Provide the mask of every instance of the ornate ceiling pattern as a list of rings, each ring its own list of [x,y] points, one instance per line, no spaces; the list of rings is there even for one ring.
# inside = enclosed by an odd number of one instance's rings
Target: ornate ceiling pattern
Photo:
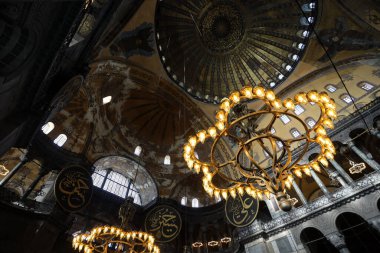
[[[161,61],[169,77],[179,86],[194,97],[205,102],[217,102],[232,91],[237,90],[247,84],[254,86],[258,84],[273,88],[285,80],[288,75],[294,70],[307,45],[311,27],[316,20],[317,7],[314,1],[300,1],[307,16],[306,20],[295,1],[278,0],[274,1],[199,1],[195,0],[185,1],[168,0],[158,2],[156,14],[156,41]]]

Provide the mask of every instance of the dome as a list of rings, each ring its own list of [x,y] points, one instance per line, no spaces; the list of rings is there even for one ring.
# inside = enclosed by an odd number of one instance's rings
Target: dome
[[[307,45],[311,25],[316,21],[316,5],[304,10],[308,18],[306,19],[295,1],[245,1],[241,0],[233,1],[185,1],[167,0],[158,2],[156,14],[156,39],[161,61],[170,78],[190,95],[204,102],[217,102],[234,90],[240,89],[243,85],[261,85],[272,88],[278,85],[286,79],[295,68]]]

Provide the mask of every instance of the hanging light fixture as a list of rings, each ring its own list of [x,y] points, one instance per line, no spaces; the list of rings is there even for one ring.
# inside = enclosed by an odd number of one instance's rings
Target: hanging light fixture
[[[333,121],[336,117],[336,106],[334,100],[325,92],[310,91],[306,93],[301,92],[290,98],[281,101],[272,90],[268,90],[260,86],[253,87],[247,86],[238,91],[232,92],[229,97],[221,100],[216,116],[216,123],[206,130],[201,130],[194,136],[190,137],[184,147],[184,158],[189,168],[197,173],[203,173],[203,186],[208,195],[217,197],[222,196],[225,200],[229,196],[235,198],[237,194],[243,195],[245,192],[255,198],[263,199],[265,195],[268,199],[271,194],[284,198],[287,189],[291,189],[294,176],[301,177],[305,174],[311,176],[311,170],[321,171],[320,165],[328,166],[328,159],[333,159],[335,152],[334,146],[326,131],[333,128]],[[283,116],[292,119],[304,128],[304,134],[298,136],[291,139],[279,135],[272,130],[274,123]],[[293,111],[297,105],[304,105],[309,103],[318,106],[320,110],[320,116],[315,125],[311,128]],[[204,144],[207,139],[213,140],[210,152],[210,160],[206,162],[199,160],[195,155],[195,149],[198,144]],[[230,158],[216,157],[216,148],[226,136],[229,141],[225,143],[233,143],[234,155]],[[320,145],[320,154],[309,163],[301,164],[301,160],[312,143]],[[265,103],[265,107],[258,111],[238,108],[247,100],[258,99]],[[263,166],[257,158],[259,149],[267,158],[267,166]],[[263,118],[269,119],[265,127],[258,129],[257,122],[262,124],[266,120],[258,121]],[[297,142],[302,145],[300,151],[294,152],[294,146]],[[222,186],[218,185],[221,180],[225,182]],[[235,109],[239,109],[237,114]]]
[[[154,237],[144,232],[137,232],[135,231],[127,232],[118,227],[106,226],[100,226],[92,229],[90,233],[79,234],[74,237],[72,244],[73,248],[79,252],[90,253],[124,252],[133,253],[160,253],[159,247],[154,244]]]

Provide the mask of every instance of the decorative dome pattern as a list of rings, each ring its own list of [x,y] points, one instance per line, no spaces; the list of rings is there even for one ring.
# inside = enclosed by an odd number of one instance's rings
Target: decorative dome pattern
[[[204,1],[194,0],[188,1],[167,0],[158,2],[156,17],[156,41],[161,60],[165,69],[172,80],[194,97],[205,102],[218,102],[232,91],[237,90],[248,84],[253,86],[260,85],[272,88],[284,81],[294,69],[301,57],[308,41],[310,30],[316,19],[316,3],[308,1],[299,1],[306,16],[305,18],[296,1],[284,0],[262,1],[229,0],[223,1]]]

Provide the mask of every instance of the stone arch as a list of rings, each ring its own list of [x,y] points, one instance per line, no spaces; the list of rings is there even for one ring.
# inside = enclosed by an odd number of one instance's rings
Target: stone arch
[[[340,233],[344,235],[346,244],[348,249],[353,253],[358,252],[375,252],[379,249],[380,245],[380,237],[379,232],[372,228],[369,224],[363,217],[354,212],[344,212],[339,214],[335,222],[336,226]]]
[[[331,253],[335,252],[339,252],[331,243],[325,236],[321,231],[313,227],[306,227],[301,231],[300,236],[301,241],[304,245],[309,251],[310,253],[327,252]]]

